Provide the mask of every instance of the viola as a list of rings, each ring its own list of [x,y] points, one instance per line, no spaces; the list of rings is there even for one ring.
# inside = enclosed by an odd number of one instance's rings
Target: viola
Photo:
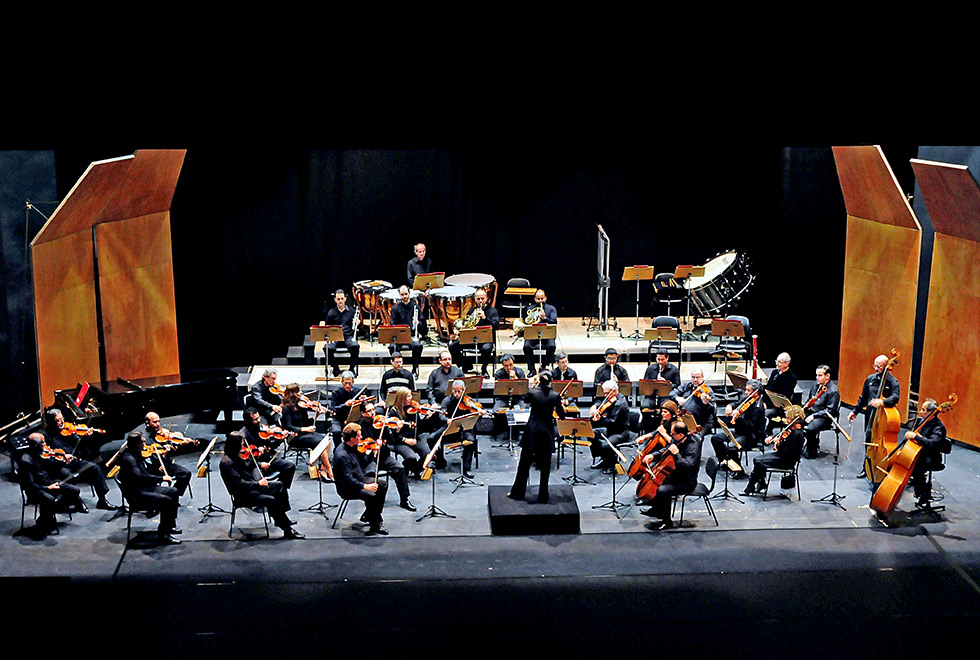
[[[774,448],[777,450],[781,442],[790,436],[794,428],[794,425],[802,421],[802,417],[795,417],[787,423],[786,427],[777,435],[766,438],[765,443],[768,444],[773,444]]]
[[[702,382],[699,386],[694,389],[693,395],[698,397],[702,402],[707,403],[711,402],[711,391],[706,382]]]
[[[285,391],[283,387],[277,383],[273,383],[269,388],[269,391],[273,394],[277,395],[281,397],[285,395]]]
[[[367,453],[371,451],[376,451],[380,449],[380,443],[378,440],[371,438],[367,438],[358,442],[357,449],[360,453]]]
[[[80,424],[75,424],[70,422],[66,422],[60,430],[61,435],[68,436],[75,434],[82,436],[92,435],[94,433],[104,434],[105,430],[95,428]]]
[[[469,396],[464,394],[459,404],[458,409],[472,413],[479,413],[484,416],[492,416],[492,413],[486,412],[481,404]]]
[[[44,443],[42,445],[41,458],[47,460],[57,460],[66,464],[70,463],[73,457],[64,450],[62,449],[55,449]]]
[[[731,422],[734,423],[737,419],[740,416],[749,410],[761,396],[761,390],[754,390],[733,412],[731,416]]]
[[[407,404],[405,409],[407,414],[417,414],[421,412],[430,414],[442,410],[437,406],[418,403],[411,399]]]
[[[141,454],[143,458],[149,458],[155,454],[165,455],[167,453],[174,447],[168,446],[157,442],[149,444],[144,444]]]
[[[156,431],[155,435],[157,440],[160,445],[165,446],[169,450],[186,444],[199,445],[200,441],[192,438],[188,438],[181,433],[167,429],[161,428]]]
[[[614,390],[608,395],[592,416],[592,421],[598,421],[601,417],[612,405],[616,400],[618,392]]]
[[[241,449],[240,456],[244,461],[250,458],[260,458],[267,452],[268,448],[263,446],[258,446],[250,444],[247,445],[243,444]]]
[[[379,429],[385,428],[387,429],[396,430],[400,428],[400,426],[407,426],[411,428],[415,427],[415,422],[410,422],[402,420],[396,416],[375,415],[372,424],[374,428]]]
[[[317,415],[323,414],[328,412],[327,408],[318,402],[311,400],[306,394],[301,394],[297,401],[297,405],[302,408],[306,408],[312,410]]]
[[[261,426],[258,432],[259,437],[264,440],[273,439],[282,441],[283,440],[287,440],[293,436],[298,435],[294,432],[286,431],[278,427]]]

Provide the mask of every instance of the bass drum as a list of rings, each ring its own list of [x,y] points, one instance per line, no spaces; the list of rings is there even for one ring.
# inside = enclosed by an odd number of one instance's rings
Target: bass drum
[[[745,255],[734,252],[726,252],[715,257],[705,264],[705,272],[703,277],[691,277],[686,284],[691,294],[691,301],[701,317],[710,317],[720,310],[734,304],[755,280],[749,269],[748,259]]]
[[[379,298],[380,304],[380,317],[381,321],[380,325],[391,325],[391,313],[395,305],[400,301],[400,297],[398,289],[390,289],[380,294]],[[421,292],[417,290],[410,290],[410,299],[418,305],[420,301]],[[424,318],[420,318],[420,323],[424,322]]]
[[[465,317],[475,306],[474,296],[476,289],[470,286],[447,286],[430,290],[430,298],[432,313],[435,319],[438,332],[443,339],[448,339],[454,328],[455,321]]]
[[[476,289],[482,289],[486,290],[488,303],[492,307],[496,307],[496,301],[498,285],[495,279],[492,275],[480,273],[469,273],[465,274],[458,274],[445,278],[444,282],[445,286],[459,286],[472,287]]]

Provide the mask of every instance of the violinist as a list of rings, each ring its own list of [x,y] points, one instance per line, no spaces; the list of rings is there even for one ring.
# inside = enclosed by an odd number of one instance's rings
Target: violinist
[[[101,467],[79,457],[77,452],[81,441],[78,435],[69,431],[62,413],[58,408],[51,408],[45,414],[45,428],[42,432],[46,446],[58,454],[58,458],[50,459],[48,469],[60,478],[65,478],[74,473],[79,473],[77,480],[90,485],[95,489],[97,499],[96,509],[113,511],[119,508],[107,501],[109,486]],[[83,510],[88,510],[83,504]]]
[[[594,436],[590,444],[590,450],[593,458],[592,469],[601,469],[607,474],[611,474],[615,467],[617,458],[615,452],[609,445],[617,446],[629,440],[629,408],[627,400],[618,390],[618,383],[613,380],[609,380],[600,385],[604,396],[603,400],[590,408]]]
[[[859,400],[848,417],[849,421],[853,421],[859,413],[864,413],[865,435],[865,442],[871,444],[874,416],[873,411],[885,408],[894,408],[899,402],[901,391],[899,381],[893,376],[888,368],[889,358],[885,355],[878,355],[873,362],[874,373],[868,376],[864,382]],[[867,478],[866,471],[863,467],[861,473],[856,476],[859,478]]]
[[[671,391],[669,396],[677,402],[678,406],[691,413],[700,427],[704,429],[708,428],[714,415],[714,404],[713,397],[705,382],[702,368],[692,368],[691,373],[691,380],[682,386]]]
[[[144,439],[141,433],[133,431],[127,435],[125,452],[120,455],[118,480],[125,497],[133,507],[158,511],[160,516],[158,528],[158,541],[163,544],[178,544],[181,542],[173,537],[183,531],[176,525],[179,506],[179,494],[174,486],[172,476],[153,473],[147,470],[143,457]]]
[[[311,400],[303,394],[298,383],[293,383],[286,386],[284,392],[282,411],[282,429],[298,434],[290,440],[290,445],[310,450],[314,450],[327,435],[316,431],[316,419],[321,412],[326,412],[326,407]],[[329,458],[332,446],[329,442],[319,457],[321,472],[329,480],[333,481],[333,473]]]
[[[831,381],[831,374],[830,367],[826,365],[821,365],[816,368],[816,381],[810,389],[805,407],[806,414],[804,432],[806,439],[806,448],[803,456],[808,459],[816,459],[819,454],[819,437],[821,432],[832,427],[831,418],[836,418],[839,412],[840,402],[840,394],[836,384]]]
[[[291,507],[288,496],[287,486],[281,481],[271,481],[256,471],[252,462],[242,458],[242,449],[247,441],[245,436],[240,432],[232,432],[227,435],[224,446],[224,455],[220,461],[219,468],[222,479],[235,503],[242,506],[266,508],[275,525],[283,530],[283,539],[301,539],[306,537],[293,528],[294,522],[288,518],[287,513]]]
[[[264,371],[260,380],[254,383],[250,389],[250,399],[248,403],[254,408],[258,410],[265,423],[278,426],[281,422],[282,404],[282,388],[276,384],[278,370],[270,368]]]
[[[393,453],[397,447],[414,446],[415,440],[409,437],[411,443],[399,438],[401,434],[397,424],[402,420],[394,415],[379,415],[373,402],[363,403],[361,429],[362,439],[379,441],[380,445],[378,449],[379,455],[374,457],[378,468],[388,473],[395,482],[400,498],[401,508],[414,512],[416,508],[410,501],[410,490],[407,478],[406,468],[409,464],[407,460],[402,464],[394,457]],[[408,452],[413,458],[412,468],[415,473],[414,454]],[[422,459],[418,459],[419,473]]]
[[[412,399],[412,392],[406,388],[395,388],[393,403],[385,409],[385,415],[390,423],[386,428],[387,443],[391,450],[402,458],[402,463],[407,471],[418,477],[422,471],[422,463],[430,450],[428,445],[417,437],[417,431],[418,403]],[[365,403],[365,408],[370,405]],[[391,423],[395,424],[393,429]]]
[[[654,525],[654,529],[663,530],[673,528],[673,523],[670,518],[671,506],[674,497],[691,493],[697,486],[697,479],[700,467],[702,448],[702,438],[697,434],[691,433],[683,421],[677,421],[672,424],[670,431],[671,443],[645,456],[643,460],[647,466],[655,466],[663,460],[667,453],[673,455],[674,467],[657,489],[653,499],[649,501],[649,508],[641,511],[642,514],[659,519],[661,521]]]
[[[39,530],[51,530],[56,528],[55,513],[70,513],[88,511],[80,499],[80,489],[75,485],[58,483],[48,461],[42,460],[41,456],[45,442],[44,435],[40,433],[33,433],[29,435],[26,448],[15,453],[17,475],[30,503],[36,503],[40,513],[35,524]]]
[[[787,399],[791,399],[797,384],[797,378],[790,368],[791,357],[785,352],[781,352],[776,359],[776,366],[770,373],[764,392],[774,392],[781,395]],[[775,417],[783,415],[783,411],[767,398],[768,403],[765,413],[771,427],[771,420]]]
[[[931,413],[939,407],[935,399],[926,398],[920,407],[918,418],[912,421],[911,426],[914,429],[918,428],[918,433],[910,430],[903,435],[905,439],[919,444],[922,448],[914,465],[910,479],[912,485],[917,507],[926,507],[932,501],[931,490],[931,484],[927,478],[927,473],[942,465],[942,454],[950,452],[952,447],[951,442],[947,439],[945,426],[938,414],[923,425],[922,421]]]
[[[528,367],[528,376],[536,374],[535,364],[536,358],[535,351],[543,349],[545,353],[541,367],[553,363],[556,347],[555,339],[525,339],[523,350]],[[547,297],[544,289],[538,289],[535,293],[535,306],[541,309],[540,322],[554,325],[558,323],[558,315],[555,307],[547,303]],[[526,330],[525,335],[530,333]]]
[[[597,368],[594,375],[594,380],[598,397],[601,384],[611,379],[619,382],[630,381],[629,375],[623,366],[618,364],[618,351],[611,347],[606,349],[604,355],[605,363]]]
[[[541,503],[548,503],[548,489],[551,466],[551,456],[554,451],[556,435],[554,420],[556,416],[562,419],[566,417],[559,393],[552,389],[550,373],[546,372],[540,375],[537,386],[529,390],[527,397],[530,407],[529,419],[521,440],[521,452],[515,480],[507,497],[518,500],[524,500],[532,461],[539,471],[539,486],[536,502]]]
[[[379,402],[384,403],[390,390],[397,387],[403,387],[409,389],[410,391],[415,389],[415,380],[413,374],[403,368],[403,358],[400,353],[396,352],[391,355],[391,360],[392,368],[384,372],[381,379],[379,387]]]
[[[419,375],[419,367],[423,346],[420,340],[420,330],[425,321],[422,317],[420,307],[411,298],[411,289],[403,284],[398,290],[400,301],[395,304],[391,311],[390,321],[392,326],[399,325],[408,326],[411,332],[410,344],[390,344],[389,351],[392,356],[397,352],[410,349],[412,354],[413,375],[416,379]]]
[[[643,376],[643,380],[658,380],[670,382],[672,389],[680,388],[681,382],[680,372],[677,366],[670,364],[667,352],[657,351],[655,358],[655,363],[648,366]],[[657,424],[659,416],[657,413],[659,405],[658,396],[653,394],[642,397],[641,405],[641,415],[640,430],[644,432],[650,432]]]
[[[346,293],[342,290],[337,290],[334,295],[335,306],[324,311],[327,326],[341,326],[343,334],[343,342],[327,342],[324,349],[326,358],[326,370],[332,369],[333,377],[337,377],[341,371],[335,360],[335,350],[339,347],[346,348],[350,354],[350,369],[356,376],[358,369],[359,353],[360,349],[356,334],[358,329],[355,325],[357,314],[356,308],[348,307]]]
[[[761,401],[761,383],[756,379],[750,379],[745,386],[745,393],[736,406],[726,405],[725,414],[735,440],[731,442],[727,434],[720,430],[711,437],[711,443],[719,463],[734,474],[743,474],[743,468],[738,463],[739,451],[758,447],[765,437],[766,423],[765,411]]]
[[[427,381],[426,390],[427,400],[431,403],[439,406],[449,388],[450,383],[455,380],[463,377],[463,371],[457,366],[453,365],[453,357],[449,350],[443,350],[440,354],[438,362],[439,366],[434,369],[430,374]]]
[[[243,437],[243,443],[245,447],[253,446],[259,450],[259,456],[254,456],[258,466],[263,473],[277,473],[280,480],[287,489],[291,486],[295,473],[296,468],[295,464],[278,456],[273,457],[274,451],[282,442],[286,441],[285,437],[278,436],[292,435],[278,427],[270,427],[262,424],[259,413],[256,409],[250,407],[243,410],[244,425],[239,432]],[[263,434],[270,437],[263,438]]]
[[[336,447],[332,461],[335,468],[335,484],[339,497],[346,499],[357,499],[365,502],[365,512],[361,519],[370,525],[365,535],[388,535],[387,530],[382,526],[383,520],[382,516],[387,490],[387,484],[377,478],[375,458],[365,452],[360,451],[359,446],[364,439],[362,435],[362,427],[356,423],[350,423],[345,426],[342,432],[342,442]]]
[[[776,468],[783,469],[792,467],[800,460],[804,445],[805,437],[803,431],[803,407],[795,405],[786,406],[785,414],[790,423],[787,427],[777,434],[765,439],[766,444],[775,444],[775,451],[754,459],[754,466],[748,483],[742,494],[749,495],[764,492],[766,477],[769,468]]]
[[[340,387],[331,391],[329,398],[329,409],[332,417],[328,431],[332,437],[334,447],[340,446],[342,430],[347,421],[352,402],[358,393],[354,390],[354,374],[350,371],[344,371],[340,377]]]
[[[444,416],[449,420],[475,412],[474,407],[480,405],[474,403],[470,397],[465,394],[465,383],[461,380],[455,380],[452,385],[451,393],[444,398],[441,406]],[[459,439],[462,443],[462,452],[461,465],[463,476],[470,479],[474,478],[471,468],[474,454],[477,450],[477,439],[473,429],[459,431],[461,435]]]
[[[160,475],[167,474],[173,479],[171,484],[177,491],[179,496],[183,496],[187,489],[191,478],[191,472],[186,468],[177,464],[170,455],[170,451],[160,450],[159,457],[156,452],[150,453],[154,445],[164,444],[158,436],[166,431],[162,429],[160,416],[153,411],[147,413],[144,419],[144,427],[138,431],[143,442],[143,454],[146,467],[150,473]]]
[[[490,326],[491,330],[491,341],[479,344],[478,349],[481,366],[481,374],[484,378],[488,378],[487,366],[491,361],[496,340],[496,333],[499,329],[500,321],[499,314],[495,308],[489,305],[487,292],[483,289],[477,289],[474,295],[475,308],[469,313],[476,318],[476,327]],[[469,357],[464,355],[463,350],[464,346],[460,344],[457,334],[453,333],[448,348],[455,362],[468,372],[473,370],[473,364],[469,362]]]

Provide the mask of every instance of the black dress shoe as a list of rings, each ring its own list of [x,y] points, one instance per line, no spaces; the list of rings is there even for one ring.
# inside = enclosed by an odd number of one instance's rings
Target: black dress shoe
[[[283,530],[283,539],[304,539],[306,536],[290,527]]]
[[[651,507],[640,511],[641,514],[645,516],[651,517],[655,517],[654,509]]]
[[[96,508],[101,510],[114,511],[120,508],[116,506],[104,499],[97,501]]]
[[[79,502],[75,507],[74,512],[85,514],[89,513],[89,509],[83,502]]]
[[[511,492],[508,492],[506,496],[511,499],[515,500],[520,501],[524,500],[526,494],[525,493],[521,493],[520,495],[515,494]]]
[[[414,513],[417,509],[408,499],[400,503],[400,507]]]
[[[162,545],[177,545],[181,544],[181,541],[168,534],[164,534],[159,537],[159,543]]]
[[[388,530],[384,526],[380,524],[376,524],[371,526],[365,533],[366,536],[383,535],[388,535]]]
[[[671,520],[665,520],[653,526],[653,529],[658,530],[666,530],[672,528],[674,525]]]
[[[287,521],[289,525],[293,525],[297,524],[295,520],[289,519],[287,517],[286,521]]]
[[[856,478],[860,479],[864,479],[867,478],[867,473],[863,470],[858,474],[857,473]]]
[[[172,535],[178,535],[182,534],[182,529],[178,527],[175,526],[166,532]]]
[[[463,472],[463,476],[468,479],[474,479],[475,477],[474,473],[471,473],[473,472],[467,470]]]

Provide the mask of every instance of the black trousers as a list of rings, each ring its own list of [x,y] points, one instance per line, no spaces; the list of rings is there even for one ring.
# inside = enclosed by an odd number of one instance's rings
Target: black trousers
[[[346,348],[350,353],[350,366],[353,371],[358,365],[360,347],[356,339],[352,337],[341,342],[330,342],[326,344],[325,352],[326,356],[326,366],[328,370],[332,368],[335,373],[340,371],[335,359],[335,352],[338,347]]]
[[[514,482],[510,491],[510,496],[517,499],[523,498],[526,493],[526,488],[530,474],[530,468],[532,461],[539,471],[539,483],[537,503],[547,503],[549,494],[549,484],[554,438],[547,435],[543,437],[536,437],[522,447]]]

